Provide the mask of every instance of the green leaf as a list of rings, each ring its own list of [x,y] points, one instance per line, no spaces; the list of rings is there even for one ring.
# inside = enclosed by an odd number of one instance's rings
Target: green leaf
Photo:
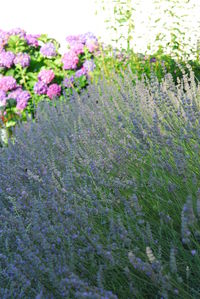
[[[16,106],[17,102],[16,99],[10,98],[11,99],[7,99],[6,104],[6,109],[9,108],[17,107]]]
[[[14,76],[15,70],[14,69],[10,69],[8,70],[7,70],[5,75],[8,76]]]
[[[15,126],[17,122],[13,120],[10,120],[6,122],[6,126],[7,128],[10,127]]]
[[[46,43],[47,43],[48,39],[48,38],[47,34],[41,34],[39,38],[38,39],[38,40],[43,42]]]
[[[37,74],[30,72],[27,73],[28,78],[33,80],[37,80]]]
[[[11,51],[14,53],[23,52],[28,49],[28,47],[27,43],[25,39],[20,37],[16,35],[12,35],[14,36],[10,36],[10,37],[7,44],[6,49],[6,50]]]

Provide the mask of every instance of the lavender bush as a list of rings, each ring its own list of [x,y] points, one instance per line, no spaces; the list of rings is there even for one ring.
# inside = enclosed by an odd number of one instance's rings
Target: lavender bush
[[[90,84],[81,97],[74,91],[70,101],[57,102],[55,107],[46,102],[39,103],[36,122],[29,121],[15,129],[16,140],[0,150],[0,206],[1,210],[0,223],[0,298],[166,298],[199,298],[200,260],[200,183],[199,179],[200,171],[199,155],[200,149],[200,85],[196,83],[192,72],[175,86],[171,75],[167,74],[161,84],[153,74],[148,86],[144,82],[139,80],[129,71],[122,78],[113,74],[109,85],[106,80],[101,80],[96,84]],[[131,84],[136,79],[136,85]]]

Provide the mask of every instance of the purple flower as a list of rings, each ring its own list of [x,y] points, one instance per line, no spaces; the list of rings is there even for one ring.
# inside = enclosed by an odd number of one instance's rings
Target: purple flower
[[[48,86],[47,88],[47,84],[43,83],[45,82],[40,81],[38,83],[37,81],[35,85],[34,86],[34,93],[39,95],[46,94]]]
[[[88,32],[79,36],[79,39],[82,40],[83,43],[87,43],[85,42],[90,39],[97,41],[96,42],[98,41],[95,35],[91,32]]]
[[[26,40],[28,45],[32,46],[37,47],[39,46],[38,37],[40,37],[40,35],[34,35],[28,34],[28,36],[27,34],[25,38]]]
[[[0,107],[3,106],[7,105],[6,104],[6,92],[2,90],[0,90]]]
[[[78,35],[71,35],[66,37],[66,41],[70,44],[74,42],[80,42],[80,36]]]
[[[16,108],[20,110],[24,110],[24,109],[27,105],[27,103],[31,96],[29,92],[28,91],[24,91],[20,88],[17,88],[17,89],[13,91],[8,94],[7,99],[15,99],[17,100],[17,104]]]
[[[80,77],[84,75],[86,75],[86,71],[84,67],[82,67],[82,68],[75,72],[75,77],[79,78]]]
[[[89,51],[89,52],[93,52],[98,49],[98,41],[95,39],[91,38],[86,41],[86,45]]]
[[[2,51],[0,54],[0,66],[8,68],[10,68],[13,64],[15,58],[15,54],[13,52],[9,51]]]
[[[157,58],[153,57],[150,59],[150,63],[155,63],[156,61],[156,59]]]
[[[74,81],[74,77],[72,76],[69,78],[66,77],[63,81],[62,84],[65,85],[63,86],[68,88],[72,87],[72,85]]]
[[[0,41],[1,47],[2,47],[7,44],[9,38],[9,34],[6,32],[2,30],[0,30]]]
[[[48,84],[54,79],[55,75],[53,71],[54,70],[47,70],[43,69],[45,70],[41,70],[38,75],[38,79],[44,83]]]
[[[20,91],[22,92],[18,95],[17,100],[17,104],[16,108],[19,110],[24,110],[26,108],[28,100],[29,100],[31,96],[29,92],[27,91]]]
[[[74,53],[78,55],[82,53],[84,53],[84,45],[80,42],[74,41],[70,43],[70,48]]]
[[[7,98],[10,99],[8,98],[16,99],[16,101],[19,95],[22,91],[22,89],[20,88],[18,88],[8,94]]]
[[[92,72],[95,68],[96,67],[94,62],[91,60],[86,60],[83,64],[83,66],[87,73]]]
[[[10,90],[12,90],[16,88],[17,86],[16,80],[11,76],[3,76],[5,77],[1,77],[0,80],[0,90],[2,90],[6,92]]]
[[[24,66],[24,68],[29,66],[30,64],[30,56],[26,53],[18,53],[15,58],[14,61],[14,63],[15,65],[20,64],[23,68]]]
[[[93,33],[89,32],[87,32],[87,33],[79,35],[72,36],[68,36],[66,39],[70,46],[70,49],[74,51],[77,54],[83,53],[84,51],[84,45],[86,45],[90,52],[94,52],[98,47],[98,41],[96,37]]]
[[[44,57],[52,57],[56,56],[56,50],[55,45],[51,42],[49,42],[45,44],[41,47],[40,52]]]
[[[194,249],[190,251],[192,252],[191,253],[193,256],[196,255],[196,250]]]
[[[53,98],[60,95],[61,91],[61,87],[57,84],[52,84],[48,87],[47,94],[50,99],[54,99]]]
[[[20,28],[15,28],[9,31],[8,32],[8,33],[10,36],[15,35],[17,35],[22,38],[25,38],[26,34],[25,30],[24,30]]]
[[[8,41],[9,35],[7,32],[0,29],[0,38],[3,39],[7,39]]]
[[[28,91],[24,90],[23,92],[23,89],[19,95],[17,100],[20,101],[27,102],[31,97],[30,93]]]
[[[76,69],[79,59],[77,55],[72,51],[70,51],[66,53],[63,56],[62,61],[64,65],[63,64],[63,69],[68,69],[66,70],[72,69]]]

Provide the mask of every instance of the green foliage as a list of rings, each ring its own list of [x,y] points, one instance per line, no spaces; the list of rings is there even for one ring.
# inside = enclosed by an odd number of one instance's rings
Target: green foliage
[[[25,52],[27,49],[28,51],[28,46],[26,40],[23,38],[16,35],[13,35],[12,37],[11,35],[8,41],[8,43],[6,47],[7,51],[10,51],[16,54],[16,53]]]
[[[179,60],[172,57],[168,54],[165,54],[162,46],[159,47],[158,51],[153,54],[149,55],[140,53],[135,53],[132,51],[127,52],[126,50],[122,50],[114,49],[110,46],[104,48],[99,56],[95,57],[96,68],[93,73],[93,79],[97,82],[99,77],[103,78],[102,77],[102,69],[104,72],[104,74],[108,80],[112,75],[112,71],[113,69],[122,76],[126,72],[129,67],[132,71],[140,80],[144,77],[149,80],[153,71],[160,83],[164,77],[166,73],[171,73],[174,82],[176,85],[183,76],[181,68],[186,72],[184,73],[189,74],[188,64],[192,68],[196,82],[200,79],[200,65],[199,60],[189,60],[187,61],[180,59]]]

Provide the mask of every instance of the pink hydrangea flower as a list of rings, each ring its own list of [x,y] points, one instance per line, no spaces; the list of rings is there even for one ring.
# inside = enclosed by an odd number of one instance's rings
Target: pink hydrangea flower
[[[82,43],[75,41],[73,42],[71,42],[70,45],[70,50],[73,51],[76,55],[80,55],[78,54],[84,53],[84,45]]]
[[[15,29],[10,29],[12,30],[8,31],[8,33],[11,37],[13,35],[17,35],[21,38],[25,38],[26,34],[25,30],[24,30],[20,28],[13,28]]]
[[[52,99],[57,96],[60,96],[61,91],[61,87],[57,84],[51,84],[48,88],[47,92],[47,96],[51,99]]]
[[[79,35],[70,35],[66,37],[66,41],[70,44],[74,42],[79,42],[80,40],[80,39]]]
[[[5,46],[7,44],[9,37],[9,35],[6,31],[0,30],[0,42],[2,46]]]
[[[37,47],[39,46],[38,37],[40,37],[40,35],[37,35],[27,34],[25,38],[27,42],[28,45],[32,46]]]
[[[7,98],[10,98],[18,100],[17,99],[20,94],[21,94],[22,90],[21,86],[20,88],[18,88],[8,94]]]
[[[19,64],[24,68],[29,66],[30,62],[30,56],[26,53],[18,53],[15,58],[14,60],[14,64],[16,65]]]
[[[54,70],[41,70],[39,74],[38,75],[38,79],[44,83],[48,84],[54,79],[55,75],[53,71]]]
[[[86,42],[86,47],[88,48],[89,52],[93,52],[98,49],[98,42],[94,39],[88,39]]]
[[[11,76],[4,76],[0,78],[0,90],[2,90],[6,92],[10,90],[12,90],[16,88],[17,88],[17,83],[15,79]]]
[[[47,84],[41,81],[39,81],[35,83],[34,88],[34,93],[39,95],[46,94],[48,86],[47,88]]]
[[[13,52],[9,51],[2,51],[0,54],[0,66],[8,68],[11,68],[12,64],[13,65],[15,57],[15,54]]]
[[[63,69],[69,70],[70,69],[76,69],[79,59],[77,55],[77,54],[72,51],[70,51],[66,53],[63,56],[62,61],[64,65],[63,64]]]
[[[56,47],[55,46],[52,42],[49,42],[45,44],[41,47],[40,52],[44,57],[48,57],[49,58],[53,57],[57,55],[56,51]]]

